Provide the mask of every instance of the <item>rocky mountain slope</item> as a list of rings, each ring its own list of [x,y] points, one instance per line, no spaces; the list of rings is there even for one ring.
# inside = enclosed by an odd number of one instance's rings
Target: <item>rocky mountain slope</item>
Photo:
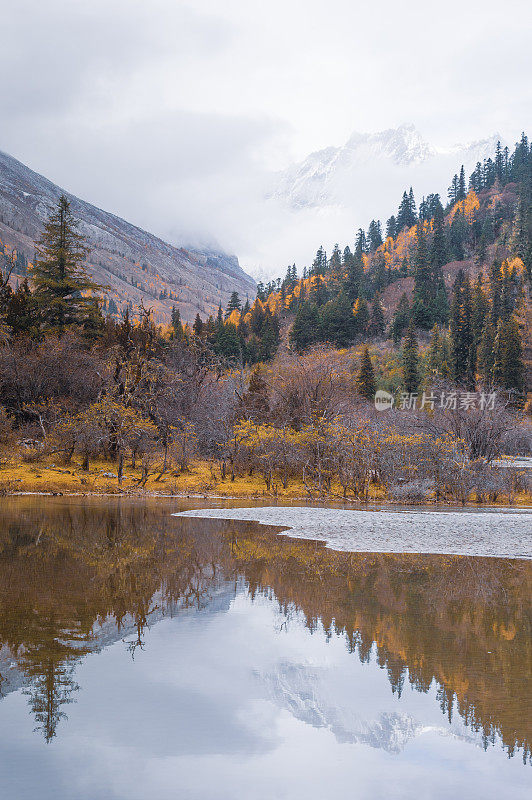
[[[119,311],[129,304],[134,308],[142,301],[146,307],[153,307],[157,322],[169,321],[172,305],[178,305],[183,319],[192,321],[198,311],[203,318],[216,313],[219,304],[226,305],[231,292],[236,289],[242,298],[255,296],[255,281],[240,268],[237,257],[212,250],[193,250],[174,246],[112,214],[102,210],[70,194],[0,150],[0,252],[9,253],[15,248],[19,256],[14,278],[19,280],[27,271],[27,261],[32,262],[34,255],[34,244],[40,237],[44,221],[60,194],[64,193],[70,199],[73,212],[80,222],[80,231],[87,237],[91,250],[88,259],[89,270],[97,282],[106,286],[111,311],[116,307]]]

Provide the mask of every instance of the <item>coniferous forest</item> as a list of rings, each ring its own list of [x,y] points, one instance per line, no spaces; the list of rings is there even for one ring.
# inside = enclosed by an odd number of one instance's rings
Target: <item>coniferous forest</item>
[[[462,166],[451,179],[446,198],[434,193],[416,200],[412,186],[404,190],[395,215],[357,231],[353,243],[336,244],[328,255],[321,245],[312,263],[299,270],[291,264],[283,277],[258,286],[256,299],[241,299],[236,291],[215,317],[184,321],[176,304],[170,325],[157,325],[148,306],[118,308],[86,270],[87,247],[65,196],[60,198],[45,227],[23,281],[17,274],[20,253],[5,253],[0,299],[0,437],[4,464],[23,486],[36,484],[47,464],[80,487],[161,490],[169,480],[174,488],[210,490],[225,483],[229,490],[249,492],[295,492],[313,497],[325,494],[366,499],[370,496],[467,500],[514,496],[530,489],[519,471],[493,467],[499,457],[530,454],[532,348],[531,319],[532,238],[532,148],[525,133],[512,151],[501,146],[467,177]],[[385,392],[389,408],[383,414],[374,403],[377,391]],[[5,470],[4,491],[18,488]],[[48,485],[58,487],[57,476],[47,476]]]

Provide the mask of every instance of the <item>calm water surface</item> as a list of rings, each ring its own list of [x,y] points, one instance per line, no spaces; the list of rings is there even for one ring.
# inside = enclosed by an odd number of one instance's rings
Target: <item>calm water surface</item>
[[[8,800],[191,799],[310,800],[328,798],[523,798],[531,796],[532,686],[532,634],[531,630],[532,562],[512,559],[335,552],[315,542],[278,536],[269,528],[250,523],[172,517],[170,513],[192,507],[176,500],[156,501],[17,498],[0,502],[0,798]]]

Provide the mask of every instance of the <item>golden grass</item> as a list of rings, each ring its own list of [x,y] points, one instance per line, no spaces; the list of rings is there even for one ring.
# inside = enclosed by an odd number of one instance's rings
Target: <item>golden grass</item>
[[[258,474],[237,476],[232,481],[229,472],[223,480],[219,462],[194,461],[186,471],[167,470],[157,481],[160,470],[154,465],[144,486],[140,486],[141,476],[141,467],[132,468],[130,463],[125,464],[122,485],[118,484],[116,463],[102,460],[93,461],[88,472],[84,471],[79,460],[75,459],[68,465],[54,462],[52,458],[44,458],[34,463],[26,463],[14,458],[0,459],[0,495],[23,493],[69,494],[114,494],[118,493],[212,497],[227,497],[257,499],[267,498],[280,500],[319,499],[316,492],[311,498],[303,482],[292,478],[285,489],[277,478],[272,482],[269,491],[263,478]],[[387,495],[382,486],[371,486],[368,501],[385,501]],[[518,506],[532,506],[532,498],[529,494],[521,493],[512,498],[512,504]],[[343,491],[341,486],[333,484],[327,498],[331,500],[343,500]],[[486,503],[491,506],[508,506],[508,498],[501,496],[497,501]]]

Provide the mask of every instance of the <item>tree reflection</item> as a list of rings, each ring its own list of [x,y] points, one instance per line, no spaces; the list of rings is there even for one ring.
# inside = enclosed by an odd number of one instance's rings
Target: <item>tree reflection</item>
[[[348,649],[364,663],[374,659],[387,675],[393,692],[400,697],[406,683],[424,693],[436,682],[439,706],[450,721],[456,712],[473,729],[481,732],[486,746],[498,735],[511,756],[518,748],[525,758],[530,758],[531,720],[524,707],[530,696],[530,673],[532,642],[529,600],[532,590],[532,565],[525,561],[439,556],[336,553],[314,542],[275,536],[266,527],[245,523],[171,518],[171,507],[159,501],[46,502],[31,499],[7,502],[0,518],[0,646],[7,650],[26,680],[30,707],[46,741],[51,741],[78,687],[74,677],[76,663],[87,654],[122,638],[132,655],[144,647],[145,628],[165,614],[172,615],[185,608],[204,609],[223,582],[236,588],[246,584],[252,597],[261,595],[278,601],[285,629],[294,617],[303,618],[311,632],[323,627],[327,637],[344,636]]]

